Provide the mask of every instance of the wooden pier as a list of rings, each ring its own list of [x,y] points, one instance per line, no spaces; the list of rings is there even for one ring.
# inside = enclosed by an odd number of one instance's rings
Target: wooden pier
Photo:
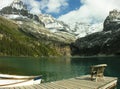
[[[114,88],[117,84],[117,78],[113,77],[104,77],[104,79],[98,79],[97,83],[95,80],[91,81],[90,75],[86,75],[84,76],[73,78],[63,80],[47,83],[42,83],[38,85],[23,86],[17,87],[10,87],[12,88],[8,87],[4,88],[0,88],[1,89],[113,89],[113,86]]]

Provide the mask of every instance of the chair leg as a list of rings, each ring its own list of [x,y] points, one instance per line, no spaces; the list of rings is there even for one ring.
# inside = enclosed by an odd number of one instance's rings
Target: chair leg
[[[95,82],[99,81],[98,80],[98,77],[96,76]]]
[[[93,74],[91,74],[91,82],[93,79]]]

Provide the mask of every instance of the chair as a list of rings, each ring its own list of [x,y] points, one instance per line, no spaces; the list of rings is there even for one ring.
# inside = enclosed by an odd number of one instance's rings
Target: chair
[[[94,78],[94,75],[97,83],[97,78],[102,78],[103,80],[104,76],[104,72],[105,68],[107,65],[108,64],[99,64],[101,65],[97,65],[91,66],[91,80],[94,80],[93,76]]]

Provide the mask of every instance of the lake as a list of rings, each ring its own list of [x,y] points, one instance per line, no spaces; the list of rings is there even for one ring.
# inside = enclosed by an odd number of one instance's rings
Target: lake
[[[10,74],[27,75],[43,75],[43,82],[47,82],[59,80],[64,79],[75,77],[88,74],[90,73],[90,66],[93,65],[105,63],[108,65],[105,70],[105,71],[104,75],[107,76],[118,77],[118,84],[117,89],[120,89],[120,81],[119,83],[120,77],[120,57],[118,56],[112,56],[110,57],[49,57],[51,58],[45,57],[38,58],[30,57],[0,57],[0,73]]]

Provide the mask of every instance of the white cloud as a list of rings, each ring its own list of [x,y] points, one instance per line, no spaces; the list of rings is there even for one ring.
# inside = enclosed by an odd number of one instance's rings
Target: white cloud
[[[47,13],[58,13],[69,5],[68,4],[67,1],[69,0],[43,0],[39,1],[33,0],[26,0],[27,5],[28,3],[31,8],[31,12],[34,13],[38,13],[36,12],[41,13],[43,11]],[[25,0],[24,0],[24,1],[25,1]]]
[[[54,12],[57,13],[55,12],[59,13],[62,7],[64,7],[68,6],[68,3],[64,0],[49,0],[49,2],[47,6],[48,7],[47,12]]]
[[[0,0],[0,9],[2,9],[4,7],[9,5],[9,4],[13,2],[13,0]]]
[[[41,2],[34,0],[21,0],[28,5],[31,13],[37,14],[41,13],[40,6],[41,8],[40,3]]]
[[[81,0],[80,2],[82,3],[82,7],[81,5],[80,8],[77,10],[72,11],[66,14],[59,17],[58,19],[63,21],[69,24],[70,23],[81,22],[94,23],[99,22],[103,22],[106,17],[109,13],[109,11],[115,9],[119,9],[120,7],[120,0]]]
[[[68,6],[68,5],[67,1],[69,0],[42,0],[41,3],[41,8],[43,11],[44,9],[46,13],[59,13],[60,11]]]
[[[58,13],[69,5],[68,4],[67,1],[69,0],[43,0],[39,1],[33,0],[23,0],[24,2],[28,4],[31,9],[31,12],[34,13],[38,14],[42,12],[43,11],[47,13]]]

